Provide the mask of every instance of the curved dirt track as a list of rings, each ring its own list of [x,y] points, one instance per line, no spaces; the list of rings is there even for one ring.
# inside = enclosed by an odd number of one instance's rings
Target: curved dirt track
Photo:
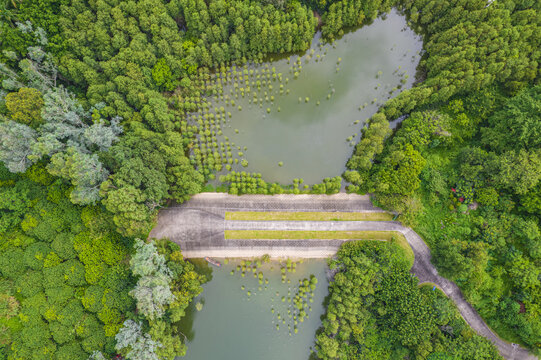
[[[492,341],[505,359],[528,360],[538,359],[522,347],[504,341],[495,335],[475,310],[464,298],[459,288],[452,282],[440,276],[430,260],[431,256],[430,250],[418,234],[398,222],[390,221],[239,221],[225,220],[225,211],[309,211],[380,212],[371,203],[369,197],[351,194],[321,195],[251,195],[237,196],[219,193],[203,193],[195,196],[185,204],[160,211],[158,225],[150,232],[150,237],[167,237],[171,240],[179,243],[186,257],[202,257],[206,256],[229,257],[259,256],[266,254],[276,257],[300,257],[311,258],[332,256],[342,244],[343,240],[259,240],[255,239],[243,240],[225,239],[224,230],[345,230],[396,231],[403,234],[414,252],[415,260],[411,272],[419,278],[420,283],[434,283],[455,303],[465,321],[479,334]]]

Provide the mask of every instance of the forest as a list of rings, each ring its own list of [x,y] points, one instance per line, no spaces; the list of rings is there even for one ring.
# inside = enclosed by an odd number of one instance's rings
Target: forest
[[[488,340],[474,333],[461,317],[452,302],[430,284],[418,286],[418,280],[409,273],[409,269],[412,265],[405,256],[403,251],[395,243],[375,242],[346,242],[339,251],[336,258],[330,261],[330,269],[335,272],[333,281],[329,287],[327,310],[321,328],[316,336],[316,354],[319,359],[402,359],[408,358],[437,359],[502,359],[497,351]]]
[[[192,299],[200,293],[206,278],[182,257],[179,246],[162,238],[145,242],[161,207],[183,202],[206,188],[216,174],[209,165],[193,158],[197,128],[187,122],[191,113],[205,108],[215,86],[203,87],[209,73],[229,66],[263,62],[267,55],[306,51],[318,30],[328,43],[396,8],[407,17],[409,26],[423,37],[423,50],[414,86],[384,103],[371,118],[347,163],[347,170],[307,189],[299,178],[293,185],[266,182],[258,173],[230,172],[220,178],[220,190],[234,193],[337,193],[344,182],[348,192],[371,194],[376,204],[399,215],[398,219],[418,232],[430,247],[439,272],[456,283],[473,306],[499,336],[541,355],[541,229],[541,91],[539,68],[541,49],[541,4],[532,0],[367,0],[211,0],[0,0],[0,200],[0,346],[0,359],[109,359],[119,354],[128,359],[169,359],[186,354],[186,346],[178,325]],[[394,247],[354,244],[344,247],[331,264],[337,271],[322,329],[315,337],[319,359],[356,358],[483,359],[498,358],[495,348],[468,328],[443,294],[418,285]],[[389,128],[390,120],[405,118],[395,132]],[[356,291],[360,284],[367,292]]]

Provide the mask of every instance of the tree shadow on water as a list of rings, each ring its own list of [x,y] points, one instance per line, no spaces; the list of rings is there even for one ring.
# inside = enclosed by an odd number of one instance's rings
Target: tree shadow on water
[[[201,295],[193,299],[192,301],[185,310],[185,315],[179,322],[177,328],[181,333],[185,335],[186,339],[190,342],[194,340],[195,334],[193,326],[196,317],[198,312],[195,305],[199,302],[204,305],[205,303],[205,298]],[[213,269],[204,259],[189,259],[188,261],[194,265],[194,269],[197,273],[206,277],[206,282],[210,282],[213,277],[212,273]]]

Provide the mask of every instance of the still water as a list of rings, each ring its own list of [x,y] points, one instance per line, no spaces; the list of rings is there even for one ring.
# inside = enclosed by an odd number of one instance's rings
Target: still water
[[[200,297],[194,301],[186,319],[187,324],[183,330],[188,339],[186,356],[178,359],[195,360],[280,360],[287,359],[306,360],[310,355],[311,348],[314,344],[315,332],[321,324],[320,317],[324,312],[323,302],[326,295],[328,284],[325,273],[327,268],[325,260],[306,260],[301,264],[297,263],[295,273],[285,273],[290,283],[281,281],[280,263],[275,261],[265,264],[259,269],[263,273],[263,285],[248,271],[243,278],[237,270],[233,276],[229,273],[240,263],[236,261],[225,265],[222,258],[218,260],[223,264],[220,268],[213,267],[212,280],[203,286],[204,290]],[[318,281],[312,297],[309,293],[304,300],[307,317],[301,323],[297,317],[297,334],[294,330],[295,326],[293,315],[297,312],[293,303],[288,297],[293,299],[299,287],[299,279],[310,279],[310,275],[314,275]],[[200,311],[195,310],[193,304],[199,302],[204,305]],[[292,316],[289,318],[288,309]],[[268,279],[267,285],[264,279]]]
[[[226,106],[231,115],[222,133],[243,150],[243,158],[248,161],[248,166],[234,165],[233,170],[261,173],[264,180],[289,185],[294,178],[302,178],[306,184],[320,183],[323,178],[337,176],[345,170],[345,165],[353,150],[353,144],[359,141],[361,130],[365,123],[387,99],[412,86],[422,47],[421,38],[408,28],[404,17],[393,11],[383,19],[379,18],[369,25],[345,35],[333,44],[322,44],[317,35],[307,53],[251,67],[262,79],[270,74],[281,74],[281,80],[271,78],[271,82],[258,89],[254,86],[245,96],[239,96],[239,86],[229,83],[224,86],[224,94],[230,94],[235,106],[219,100],[213,100],[215,106]]]

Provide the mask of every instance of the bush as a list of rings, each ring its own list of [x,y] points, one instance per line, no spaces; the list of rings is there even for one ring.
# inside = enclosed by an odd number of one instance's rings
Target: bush
[[[60,233],[51,244],[51,247],[55,252],[59,256],[64,260],[67,260],[75,258],[77,254],[76,253],[73,246],[73,241],[69,234],[65,233]]]
[[[105,289],[103,287],[96,285],[90,285],[85,291],[83,298],[81,299],[82,303],[86,310],[95,313],[99,312],[103,307],[102,299],[103,299]]]
[[[50,247],[45,243],[41,242],[37,242],[32,244],[25,249],[24,259],[27,266],[35,270],[41,270],[43,266],[44,261],[46,257],[50,251]]]
[[[10,248],[6,251],[0,253],[0,272],[2,272],[2,275],[10,279],[16,279],[20,277],[24,272],[26,268],[25,259],[25,255],[22,249],[16,248]]]
[[[16,284],[17,292],[19,292],[22,296],[26,298],[31,297],[43,291],[43,276],[41,271],[27,271],[25,274],[16,279]]]

